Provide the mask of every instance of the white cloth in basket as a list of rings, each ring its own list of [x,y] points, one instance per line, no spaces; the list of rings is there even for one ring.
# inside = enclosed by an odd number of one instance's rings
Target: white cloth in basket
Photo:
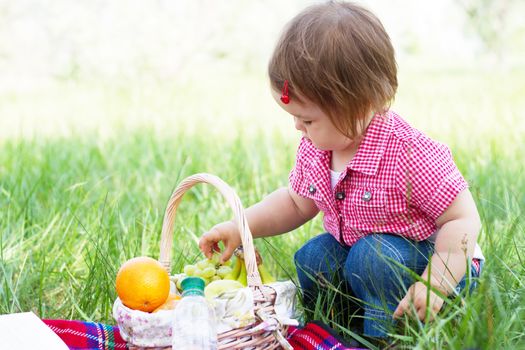
[[[153,313],[149,313],[137,310],[132,310],[122,304],[121,300],[117,298],[114,303],[113,308],[113,317],[117,322],[122,338],[129,343],[139,347],[164,347],[171,346],[172,333],[171,326],[173,315],[173,310],[163,310]]]
[[[296,319],[297,315],[296,310],[296,286],[292,281],[288,280],[286,281],[276,282],[268,284],[268,286],[273,288],[276,292],[276,297],[274,306],[275,312],[277,316],[279,322],[284,325],[290,325],[297,326],[298,324]]]
[[[230,330],[247,326],[255,322],[253,294],[251,288],[243,288],[231,291],[225,292],[214,298],[211,304],[214,310],[217,322],[217,331],[219,334]]]

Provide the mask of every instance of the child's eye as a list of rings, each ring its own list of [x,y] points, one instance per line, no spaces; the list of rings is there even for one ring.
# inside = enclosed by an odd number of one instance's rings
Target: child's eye
[[[304,121],[302,122],[306,125],[311,125],[312,123],[312,121]]]

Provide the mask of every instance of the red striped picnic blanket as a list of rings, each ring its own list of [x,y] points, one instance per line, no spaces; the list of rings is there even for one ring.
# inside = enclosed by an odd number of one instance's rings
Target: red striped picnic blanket
[[[127,349],[126,343],[120,335],[118,327],[97,323],[69,320],[47,320],[42,320],[58,335],[71,350],[102,350]],[[288,340],[294,349],[307,350],[353,350],[358,349],[346,346],[343,340],[337,338],[332,330],[325,325],[319,322],[311,322],[302,328],[290,327]]]

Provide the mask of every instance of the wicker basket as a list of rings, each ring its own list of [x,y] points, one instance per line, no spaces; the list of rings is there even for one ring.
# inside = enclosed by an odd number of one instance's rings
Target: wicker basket
[[[248,286],[254,294],[254,310],[256,321],[248,326],[231,330],[223,333],[218,333],[218,349],[293,349],[285,339],[288,327],[280,324],[276,330],[270,331],[255,329],[262,322],[276,316],[274,308],[276,295],[275,289],[263,284],[257,268],[255,250],[252,238],[240,199],[231,187],[218,177],[210,174],[200,173],[191,176],[183,180],[174,191],[169,201],[165,212],[160,245],[160,262],[170,274],[171,270],[171,254],[173,238],[173,228],[176,211],[184,194],[191,188],[199,183],[207,183],[213,185],[222,195],[233,210],[235,220],[241,233],[241,239],[244,251],[244,260],[246,265]],[[133,344],[128,344],[131,349],[138,348]]]

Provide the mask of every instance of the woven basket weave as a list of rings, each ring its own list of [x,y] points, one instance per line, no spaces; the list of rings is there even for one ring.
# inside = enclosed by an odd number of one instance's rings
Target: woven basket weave
[[[265,320],[275,316],[274,308],[276,293],[274,289],[263,284],[257,268],[255,251],[253,240],[241,202],[234,190],[218,177],[210,174],[200,173],[186,178],[177,187],[169,200],[165,213],[162,230],[160,246],[160,262],[170,274],[171,270],[171,255],[173,239],[173,229],[176,211],[184,194],[195,185],[201,183],[207,183],[213,185],[222,195],[233,211],[235,220],[240,232],[244,253],[244,259],[247,271],[247,277],[248,287],[252,290],[254,298],[254,310],[256,322],[245,327],[232,330],[218,334],[218,349],[293,349],[286,340],[287,326],[279,325],[278,329],[274,331],[256,330],[255,327]],[[135,348],[133,344],[129,344],[131,349]]]

